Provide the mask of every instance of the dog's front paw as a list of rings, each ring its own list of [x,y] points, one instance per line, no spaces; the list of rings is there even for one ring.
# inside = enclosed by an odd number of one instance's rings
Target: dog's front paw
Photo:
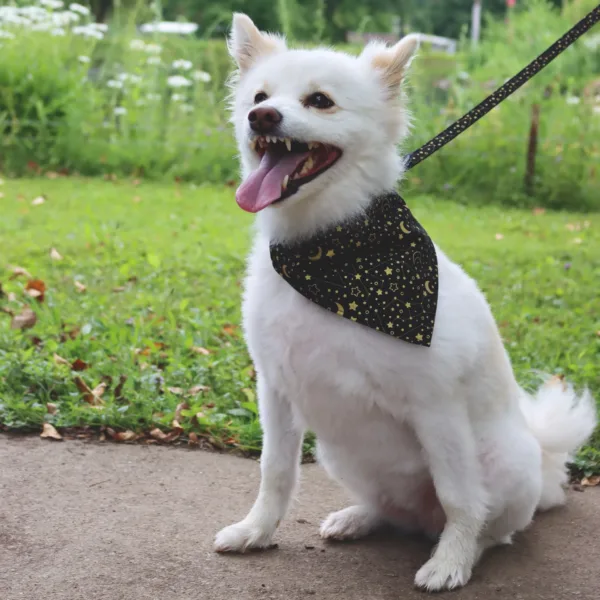
[[[240,522],[222,529],[216,536],[214,544],[214,548],[216,552],[244,552],[250,549],[266,548],[270,547],[273,534],[273,531],[267,531],[247,521]]]
[[[379,521],[378,517],[371,511],[367,508],[362,506],[352,506],[343,510],[336,512],[330,514],[321,525],[320,532],[321,537],[325,539],[342,540],[348,540],[359,539],[371,533],[376,527]]]
[[[471,566],[449,556],[442,558],[434,555],[416,574],[415,581],[416,586],[430,592],[455,589],[464,586],[469,580],[471,576]]]

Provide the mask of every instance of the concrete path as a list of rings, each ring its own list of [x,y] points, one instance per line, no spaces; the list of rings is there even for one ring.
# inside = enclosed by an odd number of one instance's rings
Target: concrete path
[[[345,495],[315,465],[304,466],[302,491],[289,519],[283,525],[277,537],[279,549],[242,556],[219,556],[211,551],[213,536],[218,529],[243,517],[253,500],[258,481],[258,465],[255,461],[185,449],[74,442],[54,443],[37,439],[0,436],[0,596],[1,600],[33,599],[56,600],[280,600],[355,600],[422,599],[428,597],[412,588],[413,575],[431,551],[427,542],[387,535],[351,544],[324,544],[317,535],[318,522],[330,511],[346,506]],[[568,508],[538,517],[534,527],[511,548],[497,549],[486,556],[468,587],[450,596],[459,600],[527,600],[598,599],[600,588],[600,489],[570,493]]]

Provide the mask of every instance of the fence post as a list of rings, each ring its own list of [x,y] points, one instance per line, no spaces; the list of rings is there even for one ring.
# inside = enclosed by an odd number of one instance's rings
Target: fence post
[[[471,38],[472,46],[476,47],[479,41],[480,35],[481,13],[481,4],[482,0],[474,0],[472,10],[471,34]]]

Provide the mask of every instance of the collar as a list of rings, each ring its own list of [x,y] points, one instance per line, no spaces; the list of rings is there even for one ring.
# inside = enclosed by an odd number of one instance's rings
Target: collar
[[[433,333],[438,297],[438,267],[434,243],[413,215],[402,198],[395,191],[375,198],[366,210],[358,216],[338,224],[306,240],[292,244],[271,244],[270,251],[273,267],[280,276],[299,293],[312,302],[356,324],[362,325],[412,344],[430,346]]]

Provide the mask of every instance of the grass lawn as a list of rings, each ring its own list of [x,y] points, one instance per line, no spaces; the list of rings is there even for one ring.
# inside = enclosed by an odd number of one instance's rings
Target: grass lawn
[[[0,310],[0,350],[0,421],[6,429],[40,431],[44,421],[60,428],[87,425],[109,427],[108,435],[127,441],[136,433],[182,440],[211,438],[211,443],[256,451],[260,446],[260,430],[256,417],[254,373],[239,330],[240,284],[250,237],[251,218],[236,207],[231,188],[65,178],[53,179],[6,180],[0,187]],[[439,199],[406,196],[409,203],[434,239],[480,283],[493,307],[521,383],[534,386],[541,372],[564,375],[578,385],[588,385],[600,399],[600,214],[526,212],[497,208],[470,208]],[[600,434],[579,458],[588,469],[600,471]],[[27,307],[34,311],[38,321],[31,328],[19,329],[33,317],[19,314]]]

